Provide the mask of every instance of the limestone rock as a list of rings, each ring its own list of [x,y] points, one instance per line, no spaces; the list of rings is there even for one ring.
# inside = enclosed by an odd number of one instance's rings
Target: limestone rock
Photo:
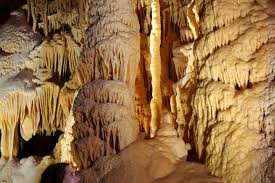
[[[273,26],[275,22],[273,13],[269,14],[270,9],[274,9],[274,6],[267,6],[269,1],[230,1],[224,0],[218,1],[214,0],[208,1],[197,1],[200,17],[200,27],[203,35],[195,41],[194,54],[198,62],[198,83],[192,106],[194,110],[192,121],[190,135],[194,142],[199,156],[206,164],[213,174],[223,177],[224,182],[272,182],[271,176],[267,170],[270,165],[270,159],[274,158],[275,147],[274,149],[275,127],[274,119],[273,84],[273,63],[274,31]]]
[[[95,161],[102,156],[106,156],[112,154],[117,153],[134,141],[138,135],[138,124],[135,117],[133,98],[130,91],[125,83],[118,81],[96,80],[83,86],[78,93],[73,106],[73,114],[76,122],[73,127],[73,134],[74,138],[73,145],[75,160],[79,167],[87,168]]]
[[[28,52],[34,48],[34,47],[40,43],[41,39],[41,37],[39,33],[33,33],[31,28],[27,23],[23,10],[18,10],[13,12],[12,12],[9,19],[0,27],[0,50],[1,50],[7,53],[17,53]]]

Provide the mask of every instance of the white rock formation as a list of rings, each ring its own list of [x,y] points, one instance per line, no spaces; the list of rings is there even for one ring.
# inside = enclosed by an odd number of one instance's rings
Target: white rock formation
[[[224,182],[275,183],[275,149],[274,96],[275,4],[272,0],[137,0],[29,0],[23,7],[27,16],[20,10],[12,12],[9,18],[0,28],[0,116],[1,146],[0,179],[7,182],[33,182],[37,168],[36,162],[31,157],[26,160],[16,161],[16,157],[22,146],[21,142],[30,140],[36,134],[50,135],[59,129],[64,132],[54,150],[55,161],[65,161],[74,163],[83,170],[84,182],[184,182],[184,178],[195,182],[205,178],[210,182],[220,182],[217,178],[210,176],[201,165],[181,161],[188,155],[188,159],[201,161],[215,175],[222,178]],[[137,140],[140,130],[156,138]],[[150,71],[150,59],[159,64]],[[157,9],[151,8],[151,2],[159,2]],[[29,168],[33,170],[29,176],[25,176]],[[153,97],[152,110],[149,103]]]
[[[273,69],[274,31],[273,26],[275,22],[274,13],[269,13],[275,8],[270,1],[244,1],[211,0],[207,1],[196,1],[197,3],[200,16],[200,28],[203,35],[195,41],[194,54],[198,62],[198,83],[195,96],[192,105],[194,110],[191,127],[190,138],[193,138],[199,157],[206,162],[206,164],[213,174],[223,177],[224,182],[270,182],[274,181],[274,174],[272,175],[266,170],[275,168],[273,159],[275,154],[274,141],[275,128],[273,106],[273,80],[274,76]]]

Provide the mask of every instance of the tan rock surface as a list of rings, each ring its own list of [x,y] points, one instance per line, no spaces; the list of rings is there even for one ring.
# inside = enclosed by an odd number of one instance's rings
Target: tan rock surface
[[[193,103],[194,114],[192,122],[192,130],[193,136],[189,136],[194,140],[199,157],[206,162],[206,164],[213,174],[223,177],[224,182],[274,182],[267,171],[268,167],[275,167],[274,162],[271,161],[275,154],[274,141],[275,124],[273,120],[273,78],[273,59],[274,31],[273,26],[275,22],[274,13],[268,13],[271,9],[275,9],[268,1],[229,1],[225,0],[215,1],[197,1],[200,18],[200,27],[203,35],[195,43],[194,54],[198,62],[198,84]]]
[[[228,183],[275,183],[275,154],[274,91],[275,3],[271,0],[160,0],[157,15],[151,0],[28,0],[21,10],[11,12],[10,17],[0,27],[0,118],[1,144],[0,179],[9,182],[14,178],[29,183],[37,169],[36,162],[29,158],[19,162],[15,159],[22,146],[22,142],[30,140],[37,134],[49,135],[58,130],[65,132],[60,138],[53,153],[55,161],[65,161],[74,163],[80,168],[86,182],[183,182],[187,180],[191,182],[220,182],[207,171]],[[205,165],[183,161],[186,157],[188,149],[188,158],[199,161]],[[152,139],[138,139],[138,132],[146,132],[143,137],[156,136]],[[150,71],[151,60],[156,61],[159,65]],[[152,112],[149,104],[152,97],[160,106],[152,105]],[[28,168],[34,170],[32,176],[26,177]],[[149,35],[157,29],[158,36]]]
[[[130,91],[125,83],[117,81],[96,80],[83,86],[79,91],[74,103],[73,110],[73,114],[76,122],[73,127],[73,137],[74,135],[73,147],[75,160],[79,167],[87,168],[100,157],[116,153],[123,149],[137,139],[138,133],[138,124],[135,118],[133,97],[131,96]]]
[[[28,52],[33,49],[36,45],[38,45],[42,38],[39,33],[33,33],[31,28],[27,23],[23,10],[18,10],[11,13],[10,17],[4,24],[0,26],[0,50],[1,50],[7,53],[17,53]]]

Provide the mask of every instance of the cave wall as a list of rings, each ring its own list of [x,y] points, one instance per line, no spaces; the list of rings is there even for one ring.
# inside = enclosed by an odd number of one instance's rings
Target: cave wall
[[[38,24],[42,22],[41,17],[35,14],[37,8],[28,9],[26,4],[21,8],[10,13],[9,19],[1,26],[0,44],[1,50],[1,76],[0,80],[1,84],[1,143],[1,155],[6,158],[15,157],[20,147],[19,139],[22,138],[27,141],[37,134],[44,135],[50,135],[54,133],[58,130],[64,131],[68,120],[77,84],[69,78],[74,72],[79,59],[82,45],[79,37],[83,37],[80,31],[76,31],[75,26],[79,26],[79,23],[71,24],[68,32],[63,28],[69,25],[62,24],[46,38],[43,30],[36,29],[32,30],[31,25],[33,22],[28,14],[34,13],[32,18],[36,18]],[[60,14],[60,11],[53,11],[50,16],[55,15],[66,19],[66,16],[72,17],[70,14]],[[51,1],[51,4],[57,4],[57,1]]]
[[[225,182],[272,182],[274,178],[270,178],[268,169],[274,169],[274,130],[273,95],[274,91],[273,82],[274,74],[273,70],[274,20],[274,10],[275,6],[269,1],[238,1],[215,0],[211,1],[196,1],[200,18],[200,26],[201,36],[194,42],[194,53],[197,63],[198,68],[196,90],[192,103],[193,111],[190,133],[195,145],[199,158],[204,161],[213,174],[218,176],[222,176]]]
[[[162,109],[158,114],[158,125],[152,125],[150,104],[153,89],[151,72],[150,35],[152,28],[151,6],[150,1],[112,0],[53,1],[41,0],[28,0],[20,10],[11,12],[0,28],[0,111],[1,151],[2,159],[16,157],[20,147],[20,139],[29,140],[37,134],[50,135],[59,129],[65,133],[60,137],[53,154],[56,162],[68,161],[83,169],[87,179],[94,177],[99,182],[103,180],[110,181],[123,170],[116,167],[122,167],[130,172],[142,171],[140,167],[146,166],[151,174],[145,182],[168,175],[173,169],[180,157],[186,156],[190,147],[183,142],[190,143],[192,148],[189,152],[189,159],[198,161],[206,165],[213,175],[220,177],[225,182],[273,182],[275,162],[275,127],[273,110],[274,76],[273,68],[274,16],[275,5],[272,0],[241,0],[237,1],[223,0],[160,0],[161,36],[160,54],[161,60],[160,88],[162,97]],[[129,158],[123,149],[130,154],[140,150],[139,146],[146,147],[142,155],[137,157],[143,162],[127,164]],[[152,126],[158,137],[151,140],[135,144],[140,132],[152,137]],[[159,154],[152,165],[148,162],[154,153]],[[162,162],[166,172],[152,171],[160,167]],[[131,176],[124,176],[124,182],[130,181]],[[10,167],[4,160],[0,167]],[[107,171],[96,171],[101,168]],[[148,147],[156,147],[156,151]]]

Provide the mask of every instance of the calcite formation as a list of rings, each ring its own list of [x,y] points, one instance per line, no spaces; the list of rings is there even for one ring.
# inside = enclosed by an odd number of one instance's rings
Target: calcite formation
[[[81,88],[75,100],[74,107],[74,117],[76,121],[73,128],[73,134],[74,138],[73,145],[75,161],[79,167],[83,167],[86,168],[90,166],[100,157],[117,153],[121,150],[137,139],[138,133],[138,124],[135,118],[133,97],[125,82],[118,81],[96,80],[94,82],[88,83]]]
[[[150,54],[151,56],[150,69],[152,77],[152,99],[150,103],[151,115],[150,129],[150,133],[151,137],[154,137],[157,129],[159,127],[159,123],[161,118],[162,106],[162,97],[160,85],[161,64],[160,59],[161,61],[160,52],[161,36],[160,5],[158,0],[154,0],[151,2],[152,16],[152,28],[150,38]]]
[[[79,67],[79,77],[82,84],[96,79],[113,80],[119,80],[128,84],[131,90],[134,90],[136,71],[140,56],[139,48],[140,44],[139,26],[137,17],[135,13],[130,0],[124,0],[120,1],[116,0],[105,0],[100,3],[93,1],[88,1],[89,6],[88,21],[90,25],[87,29],[85,33],[86,38],[83,50],[83,57],[82,63]],[[119,8],[123,6],[123,9]]]
[[[41,176],[43,172],[50,164],[54,163],[54,159],[48,156],[45,156],[40,162],[38,165],[37,162],[33,157],[22,159],[18,162],[18,161],[11,160],[7,161],[8,160],[1,159],[0,164],[0,181],[3,182],[8,182],[25,183],[29,182],[36,183],[40,183]]]
[[[41,51],[42,61],[40,66],[38,66],[43,68],[43,67],[47,68],[49,73],[57,74],[59,78],[63,78],[74,73],[77,67],[79,59],[80,59],[81,47],[70,35],[63,33],[65,34],[57,34],[53,35],[53,38],[49,41],[44,41],[41,45]]]
[[[105,0],[101,3],[93,1],[88,1],[89,12],[87,16],[90,24],[87,29],[85,34],[86,38],[83,50],[83,54],[82,63],[78,66],[76,74],[80,82],[84,84],[93,80],[79,91],[75,105],[74,103],[76,123],[74,126],[74,134],[75,140],[73,144],[76,161],[79,167],[87,168],[100,157],[116,153],[131,143],[137,138],[138,132],[137,120],[135,120],[134,105],[134,90],[136,71],[140,56],[139,50],[140,42],[140,37],[138,31],[138,20],[135,14],[130,0],[118,1]],[[125,7],[123,9],[119,8],[121,4]]]
[[[27,14],[27,20],[29,23],[32,19],[32,28],[35,33],[38,28],[42,28],[45,36],[65,26],[66,25],[72,28],[81,29],[82,26],[85,27],[84,25],[86,22],[85,18],[86,6],[86,1],[84,0],[77,1],[69,0],[56,0],[52,1],[44,0],[27,0],[27,6],[26,4]]]
[[[274,21],[274,5],[269,1],[229,1],[223,0],[215,1],[197,1],[198,11],[200,15],[200,28],[202,36],[195,41],[194,54],[198,63],[198,83],[192,106],[194,110],[190,133],[195,143],[196,149],[200,158],[205,161],[212,173],[218,176],[222,176],[225,182],[271,182],[275,180],[268,175],[269,166],[275,168],[273,160],[271,161],[274,156],[274,140],[273,101],[272,97],[273,89],[273,60],[274,31],[273,27]]]
[[[84,170],[82,173],[84,181],[105,182],[111,183],[112,182],[134,182],[132,183],[142,182],[146,183],[165,176],[167,175],[175,169],[175,164],[181,159],[186,158],[187,152],[189,145],[184,143],[181,139],[177,138],[177,133],[172,124],[170,119],[171,115],[169,114],[163,114],[163,116],[166,116],[165,120],[161,122],[160,128],[155,135],[155,138],[148,140],[142,138],[138,140],[130,145],[124,150],[117,155],[106,157],[102,157],[94,164],[92,168]]]
[[[12,10],[5,20],[1,20],[0,31],[0,119],[1,141],[0,180],[7,182],[39,182],[39,177],[48,164],[56,162],[69,162],[78,168],[84,182],[191,182],[270,183],[275,182],[275,151],[274,92],[275,6],[274,0],[78,0],[27,0],[25,5],[21,3],[14,7],[23,6],[16,10]],[[34,136],[53,135],[57,132],[62,133],[50,157],[28,157],[18,160],[26,142],[31,142]]]
[[[0,47],[3,52],[8,53],[20,53],[27,52],[31,50],[40,42],[42,37],[39,33],[32,33],[31,29],[27,23],[23,10],[19,10],[10,13],[10,18],[1,26],[0,31],[1,31],[0,38]]]
[[[16,156],[20,148],[19,139],[29,140],[37,133],[45,134],[49,135],[57,130],[64,131],[74,95],[74,91],[66,86],[72,87],[65,82],[69,80],[71,74],[73,74],[80,56],[81,44],[74,40],[73,36],[63,33],[58,35],[54,35],[51,41],[45,40],[41,43],[41,35],[38,33],[33,33],[25,19],[23,10],[18,10],[11,13],[11,17],[1,28],[3,32],[0,39],[1,45],[1,102],[1,118],[1,153],[2,157],[9,158]]]

